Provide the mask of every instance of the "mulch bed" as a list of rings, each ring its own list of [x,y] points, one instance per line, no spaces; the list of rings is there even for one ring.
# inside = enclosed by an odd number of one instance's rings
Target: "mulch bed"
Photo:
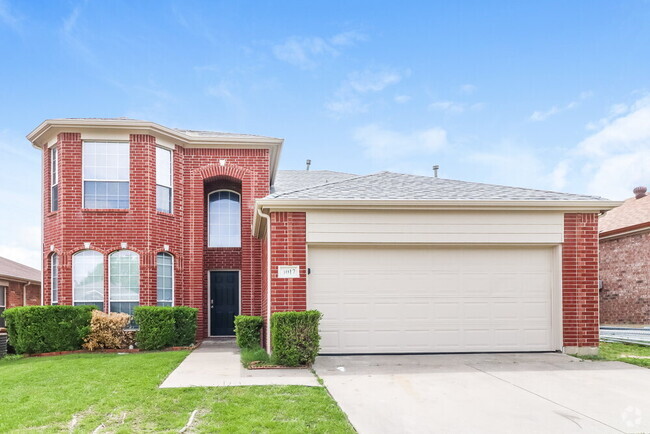
[[[251,370],[268,369],[308,369],[311,367],[309,366],[304,366],[306,365],[301,366],[291,367],[287,366],[275,365],[261,364],[262,362],[257,361],[253,361],[248,365],[247,369]]]
[[[65,351],[30,354],[23,354],[23,357],[41,357],[56,356],[72,354],[85,354],[108,353],[129,353],[150,352],[154,351],[148,351],[137,349],[103,349],[101,350],[90,351],[88,350],[81,350]],[[193,346],[189,347],[169,347],[158,351],[169,351],[188,350],[192,350],[197,348],[197,346]]]

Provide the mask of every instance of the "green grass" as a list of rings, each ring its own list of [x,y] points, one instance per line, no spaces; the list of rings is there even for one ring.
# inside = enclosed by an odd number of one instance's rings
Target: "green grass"
[[[592,360],[602,360],[619,361],[644,367],[650,368],[650,347],[646,346],[620,343],[601,343],[599,347],[599,356],[577,356],[583,359]],[[649,357],[647,359],[628,357],[627,356]]]
[[[268,365],[271,361],[269,354],[263,348],[260,347],[256,348],[241,348],[241,361],[244,367],[248,368],[252,362],[259,362],[263,365]]]
[[[187,351],[122,354],[80,354],[52,357],[0,360],[0,432],[34,430],[40,432],[68,431],[72,420],[76,420],[72,432],[90,432],[102,424],[106,425],[103,431],[124,433],[138,431],[163,432],[177,432],[186,424],[193,410],[199,410],[191,431],[248,433],[253,432],[354,432],[343,413],[324,388],[295,386],[265,386],[245,387],[158,389],[159,383],[188,355]]]

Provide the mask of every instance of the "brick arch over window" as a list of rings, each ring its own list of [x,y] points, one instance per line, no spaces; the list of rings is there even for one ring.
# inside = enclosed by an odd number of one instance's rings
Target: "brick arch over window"
[[[259,242],[251,237],[251,229],[255,198],[259,196],[265,196],[269,192],[261,190],[264,186],[260,184],[262,179],[259,174],[249,168],[230,163],[226,157],[226,164],[222,166],[218,161],[213,164],[205,165],[193,170],[185,180],[186,218],[189,237],[186,237],[184,266],[186,275],[191,277],[184,284],[188,289],[180,303],[194,307],[203,307],[202,311],[199,317],[199,333],[207,329],[207,312],[205,308],[207,301],[206,287],[207,283],[207,273],[204,267],[203,249],[206,234],[204,224],[206,203],[204,189],[206,184],[212,184],[216,181],[222,180],[240,184],[242,219],[242,246],[241,265],[242,279],[241,286],[242,302],[245,297],[248,302],[241,304],[246,308],[240,313],[248,315],[255,314],[252,307],[261,304],[260,295],[255,292],[256,282],[259,272],[259,260],[252,251],[251,243]]]

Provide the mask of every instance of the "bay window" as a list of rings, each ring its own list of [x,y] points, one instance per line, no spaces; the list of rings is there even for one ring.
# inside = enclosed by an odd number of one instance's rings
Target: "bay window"
[[[157,306],[173,306],[173,258],[171,254],[165,253],[157,253]]]
[[[83,142],[83,207],[91,209],[129,209],[129,142]]]
[[[126,313],[133,316],[134,309],[139,303],[140,275],[140,260],[139,256],[136,252],[129,250],[120,250],[109,254],[109,296],[110,300],[109,309],[110,312],[117,312]]]
[[[58,304],[58,255],[55,253],[51,255],[51,304],[54,305]]]
[[[72,255],[73,279],[73,305],[95,305],[99,310],[103,310],[104,306],[104,258],[102,254],[96,251],[90,250],[83,250]]]

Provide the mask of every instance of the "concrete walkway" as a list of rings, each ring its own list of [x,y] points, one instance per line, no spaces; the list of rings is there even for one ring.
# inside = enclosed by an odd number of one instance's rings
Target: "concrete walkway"
[[[212,339],[204,341],[200,347],[192,352],[165,380],[160,387],[165,388],[192,387],[250,386],[255,385],[292,385],[319,386],[318,381],[309,369],[287,369],[247,370],[241,365],[239,351],[233,339]]]

